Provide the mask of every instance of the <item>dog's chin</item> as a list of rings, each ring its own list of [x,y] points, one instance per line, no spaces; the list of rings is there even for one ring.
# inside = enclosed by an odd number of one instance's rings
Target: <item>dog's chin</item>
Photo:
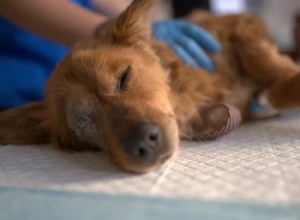
[[[178,149],[172,153],[165,154],[158,157],[157,161],[156,161],[152,164],[134,163],[129,163],[124,166],[119,166],[121,169],[127,172],[137,174],[143,174],[155,171],[166,168],[176,157]]]

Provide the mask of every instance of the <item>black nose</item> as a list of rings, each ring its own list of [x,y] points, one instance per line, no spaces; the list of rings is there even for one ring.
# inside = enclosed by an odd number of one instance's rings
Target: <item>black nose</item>
[[[142,123],[142,124],[133,129],[127,140],[124,144],[125,152],[129,154],[131,156],[137,159],[150,159],[154,157],[158,152],[160,147],[161,141],[161,137],[160,130],[157,126],[150,123]]]

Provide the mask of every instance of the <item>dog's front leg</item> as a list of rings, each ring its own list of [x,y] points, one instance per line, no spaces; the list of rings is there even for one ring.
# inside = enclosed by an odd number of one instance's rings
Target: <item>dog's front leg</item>
[[[241,119],[241,115],[240,111],[236,107],[226,104],[219,103],[221,104],[216,104],[203,108],[199,109],[199,114],[190,120],[190,123],[188,123],[188,130],[185,126],[185,131],[182,136],[186,139],[199,140],[207,140],[216,138],[224,135],[229,133],[239,126]]]

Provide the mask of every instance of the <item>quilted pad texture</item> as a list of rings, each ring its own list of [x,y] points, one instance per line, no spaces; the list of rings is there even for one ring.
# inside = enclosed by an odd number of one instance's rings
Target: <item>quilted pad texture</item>
[[[278,118],[241,125],[238,129],[228,135],[213,141],[193,142],[182,142],[180,152],[177,158],[165,168],[158,171],[144,175],[134,175],[121,172],[111,164],[103,153],[68,153],[62,152],[50,146],[20,146],[4,145],[0,146],[0,186],[30,188],[63,190],[64,191],[95,192],[114,194],[139,195],[149,197],[154,197],[206,199],[217,201],[230,201],[274,203],[285,204],[300,203],[300,112],[290,112]]]

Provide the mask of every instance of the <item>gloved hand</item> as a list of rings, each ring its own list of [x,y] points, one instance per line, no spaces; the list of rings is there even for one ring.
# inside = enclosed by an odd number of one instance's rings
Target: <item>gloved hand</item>
[[[210,71],[214,69],[213,63],[206,53],[206,52],[220,52],[221,48],[220,44],[206,31],[200,27],[196,25],[183,20],[173,20],[169,20],[153,23],[153,33],[154,37],[158,40],[167,42],[170,47],[187,63],[191,65],[196,67],[200,66]]]

